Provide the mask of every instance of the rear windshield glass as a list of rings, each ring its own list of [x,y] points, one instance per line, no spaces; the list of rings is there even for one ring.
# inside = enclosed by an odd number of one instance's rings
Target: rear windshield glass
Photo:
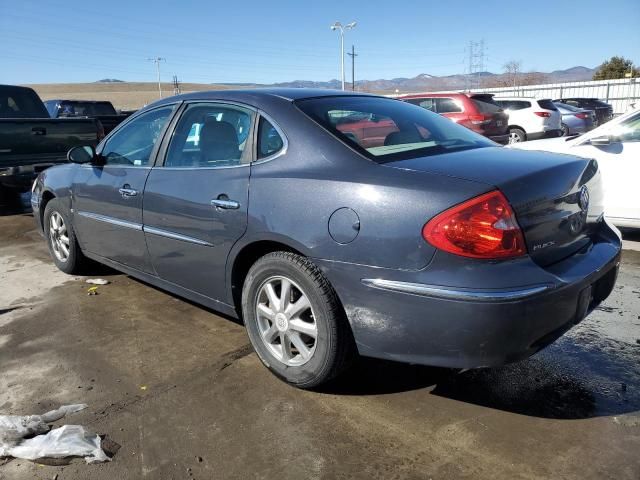
[[[491,95],[475,95],[470,98],[477,108],[481,113],[498,113],[503,111],[502,107],[496,103]]]
[[[555,106],[568,111],[574,112],[578,112],[582,110],[582,109],[579,108],[574,106],[558,102],[554,102]]]
[[[49,115],[42,102],[33,90],[22,88],[9,88],[0,88],[0,118],[48,118]]]
[[[59,110],[59,116],[91,116],[112,115],[116,114],[115,110],[111,104],[106,102],[61,102]]]
[[[493,142],[441,116],[409,103],[386,98],[361,96],[336,96],[301,100],[296,101],[296,105],[306,114],[335,136],[367,157],[380,163],[445,153],[466,149],[496,146]]]
[[[556,111],[557,109],[553,102],[551,100],[547,99],[542,99],[544,100],[537,100],[538,104],[541,108],[549,110]]]

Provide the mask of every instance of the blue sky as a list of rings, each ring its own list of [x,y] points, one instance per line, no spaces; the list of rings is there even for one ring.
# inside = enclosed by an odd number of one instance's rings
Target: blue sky
[[[411,77],[421,73],[436,75],[465,73],[468,41],[484,39],[486,46],[485,70],[500,72],[505,62],[513,59],[522,61],[523,69],[549,71],[579,65],[593,67],[613,55],[623,55],[640,64],[640,0],[578,1],[538,0],[534,2],[482,1],[345,1],[330,0],[314,1],[189,1],[108,0],[92,2],[73,0],[0,0],[0,83],[90,82],[103,78],[116,78],[131,81],[154,81],[156,72],[147,57],[160,56],[167,58],[162,67],[163,79],[168,81],[175,73],[183,82],[252,82],[267,83],[297,79],[328,80],[339,76],[339,37],[328,28],[335,21],[358,21],[357,27],[346,34],[345,49],[355,44],[357,54],[356,79]],[[350,59],[346,57],[347,74],[350,79]]]

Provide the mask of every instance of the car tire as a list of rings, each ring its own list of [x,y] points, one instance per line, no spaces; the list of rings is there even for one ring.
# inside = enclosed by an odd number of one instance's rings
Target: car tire
[[[565,124],[562,124],[561,127],[560,135],[558,136],[568,136],[570,133],[569,127]]]
[[[526,133],[522,130],[518,128],[511,128],[509,131],[509,144],[525,142],[526,140]]]
[[[305,389],[316,387],[330,380],[346,369],[354,356],[355,348],[351,331],[342,307],[334,290],[319,268],[305,257],[289,252],[280,251],[267,254],[256,261],[249,271],[244,282],[242,294],[242,310],[244,322],[250,341],[263,364],[275,375],[291,385]]]
[[[44,234],[46,239],[50,254],[56,266],[65,273],[70,274],[78,274],[84,271],[89,261],[83,254],[78,244],[73,228],[68,210],[59,199],[55,198],[47,202],[44,212],[43,224]]]

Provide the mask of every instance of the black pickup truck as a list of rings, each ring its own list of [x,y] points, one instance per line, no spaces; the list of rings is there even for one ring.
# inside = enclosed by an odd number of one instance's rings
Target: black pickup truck
[[[130,113],[118,113],[110,101],[73,100],[57,99],[43,101],[51,118],[61,118],[86,117],[98,119],[102,123],[106,135],[120,123],[130,115]]]
[[[104,136],[103,128],[98,120],[90,118],[77,118],[51,119],[42,101],[32,89],[24,87],[0,85],[0,205],[6,205],[14,202],[19,193],[28,192],[35,178],[39,172],[53,165],[66,162],[66,154],[71,147],[79,145],[96,145]]]

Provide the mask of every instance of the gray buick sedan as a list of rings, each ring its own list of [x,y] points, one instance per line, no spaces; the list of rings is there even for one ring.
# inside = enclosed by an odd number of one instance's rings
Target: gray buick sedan
[[[600,173],[596,161],[556,154],[508,150],[440,116],[413,105],[382,97],[324,90],[268,89],[201,92],[163,99],[143,109],[115,129],[96,147],[76,147],[68,153],[69,164],[42,171],[33,187],[33,214],[47,241],[53,262],[68,274],[87,272],[91,259],[243,321],[252,344],[263,363],[284,381],[304,389],[316,386],[339,374],[356,354],[419,364],[464,368],[499,365],[527,357],[555,340],[610,295],[618,272],[621,244],[619,233],[605,220]]]

